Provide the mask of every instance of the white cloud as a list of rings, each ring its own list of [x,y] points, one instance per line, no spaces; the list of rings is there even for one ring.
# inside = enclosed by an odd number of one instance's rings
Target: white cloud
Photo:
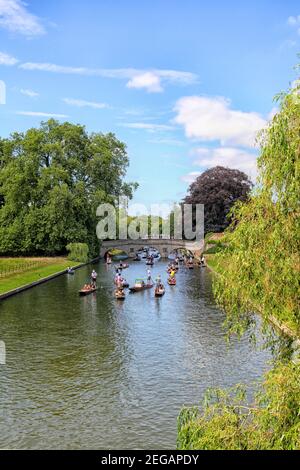
[[[257,113],[253,112],[245,112],[234,110],[230,108],[230,101],[222,97],[213,97],[213,98],[197,96],[188,96],[180,99],[176,104],[174,109],[177,115],[174,121],[184,127],[186,136],[189,138],[201,141],[220,141],[222,145],[239,145],[249,147],[254,146],[256,133],[266,125],[266,121]]]
[[[187,174],[182,176],[181,179],[183,182],[191,184],[191,183],[195,181],[197,177],[201,175],[201,172],[191,172]]]
[[[96,75],[96,69],[89,69],[82,67],[76,67],[60,66],[55,64],[47,63],[36,63],[28,62],[20,65],[20,68],[31,71],[35,70],[56,73],[68,74],[89,75]]]
[[[279,108],[275,106],[275,107],[272,108],[268,115],[268,120],[271,121],[278,112],[279,110]]]
[[[26,3],[20,0],[0,0],[0,26],[10,31],[22,34],[29,37],[46,33],[38,17],[32,14],[28,11]]]
[[[193,73],[189,72],[180,71],[172,70],[157,70],[153,72],[160,74],[159,75],[162,79],[171,80],[169,81],[180,83],[184,85],[194,84],[199,82],[197,75]]]
[[[293,26],[300,25],[300,15],[296,15],[298,16],[289,16],[288,20],[287,21],[288,25]]]
[[[144,89],[149,92],[159,92],[163,91],[163,84],[171,83],[174,84],[187,85],[197,83],[197,75],[189,72],[170,70],[155,69],[151,70],[144,70],[131,68],[119,69],[97,69],[82,67],[75,67],[65,66],[49,63],[36,63],[28,62],[20,65],[20,68],[31,71],[35,70],[55,73],[81,75],[90,76],[97,76],[107,78],[120,79],[127,80],[127,88]]]
[[[151,132],[162,131],[166,131],[173,130],[173,127],[168,125],[150,123],[140,122],[136,122],[132,123],[128,123],[120,124],[120,126],[129,128],[134,129],[140,129],[145,130]]]
[[[161,83],[160,76],[152,72],[147,72],[142,74],[134,76],[132,79],[130,79],[126,86],[129,88],[134,88],[139,89],[144,88],[149,92],[162,92],[163,90]]]
[[[5,65],[12,66],[18,63],[18,60],[12,56],[8,54],[1,52],[0,53],[0,65]]]
[[[19,115],[23,116],[40,117],[56,118],[58,119],[63,118],[61,119],[68,118],[68,115],[62,114],[53,113],[43,112],[25,111],[17,111],[16,114]]]
[[[190,184],[207,169],[219,166],[227,167],[231,169],[237,169],[244,172],[254,183],[257,175],[257,157],[254,153],[248,152],[242,149],[229,147],[221,147],[217,148],[198,148],[193,151],[193,155],[197,157],[193,164],[194,166],[198,166],[204,171],[194,171],[182,176],[181,180]]]
[[[189,72],[178,71],[172,70],[154,70],[146,72],[135,70],[133,77],[129,81],[126,86],[129,88],[134,88],[138,89],[145,88],[149,92],[162,92],[163,90],[162,82],[167,82],[176,83],[180,84],[185,85],[193,84],[197,82],[197,76]]]
[[[39,96],[39,93],[32,91],[34,90],[24,89],[20,89],[20,93],[31,98],[34,98]]]
[[[297,32],[300,36],[300,15],[295,15],[297,16],[290,16],[287,21],[288,25],[292,27],[297,28]]]
[[[99,102],[93,102],[79,99],[65,98],[63,100],[66,104],[79,107],[88,107],[96,109],[102,109],[110,107],[107,104]]]
[[[257,174],[257,156],[253,153],[238,148],[226,147],[221,147],[217,148],[198,148],[193,151],[193,154],[197,157],[193,164],[201,167],[204,169],[211,168],[217,166],[222,166],[243,171],[254,181]]]
[[[148,141],[150,143],[162,145],[175,146],[181,147],[186,145],[186,142],[176,139],[152,139]]]

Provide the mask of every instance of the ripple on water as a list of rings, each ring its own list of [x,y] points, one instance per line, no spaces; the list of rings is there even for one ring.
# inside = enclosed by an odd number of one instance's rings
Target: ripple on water
[[[101,287],[97,294],[82,298],[77,295],[78,288],[88,279],[90,267],[81,268],[74,276],[64,276],[3,302],[0,307],[1,323],[0,335],[7,347],[7,365],[0,367],[0,448],[67,448],[125,449],[176,448],[176,419],[183,404],[199,404],[206,388],[230,386],[242,382],[250,384],[261,377],[267,366],[269,352],[252,349],[246,335],[241,341],[234,340],[228,345],[225,340],[222,325],[224,318],[213,301],[210,274],[205,270],[179,270],[177,287],[166,286],[166,295],[160,299],[154,298],[153,290],[127,296],[124,304],[113,299],[113,270],[100,263],[97,269]],[[125,276],[130,283],[147,272],[143,263],[132,263]],[[153,278],[160,272],[166,280],[166,263],[158,262],[153,269]]]

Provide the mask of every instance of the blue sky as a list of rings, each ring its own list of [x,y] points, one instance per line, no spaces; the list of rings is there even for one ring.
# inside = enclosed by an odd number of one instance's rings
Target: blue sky
[[[149,203],[178,201],[184,196],[190,182],[204,170],[218,164],[241,169],[255,179],[255,154],[254,137],[257,130],[264,126],[274,111],[273,95],[287,87],[297,76],[293,67],[297,62],[300,40],[300,7],[297,1],[258,0],[254,1],[148,0],[141,1],[129,0],[52,0],[47,2],[34,0],[0,0],[0,78],[6,85],[6,104],[0,106],[0,136],[5,137],[15,130],[23,131],[54,115],[59,119],[84,124],[89,131],[115,132],[119,138],[127,143],[130,162],[127,179],[138,181],[141,185],[134,198],[135,202]]]

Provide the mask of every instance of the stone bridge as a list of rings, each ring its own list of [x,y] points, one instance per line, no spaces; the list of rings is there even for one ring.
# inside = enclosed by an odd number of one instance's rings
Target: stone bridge
[[[145,246],[152,247],[158,250],[163,258],[167,258],[174,250],[181,248],[188,250],[195,256],[199,256],[203,250],[204,246],[204,240],[194,241],[185,240],[167,239],[159,238],[161,239],[152,239],[140,239],[134,240],[130,239],[122,240],[106,240],[101,242],[100,256],[104,257],[107,252],[111,249],[118,249],[123,251],[127,253],[129,257],[134,257],[137,250]]]

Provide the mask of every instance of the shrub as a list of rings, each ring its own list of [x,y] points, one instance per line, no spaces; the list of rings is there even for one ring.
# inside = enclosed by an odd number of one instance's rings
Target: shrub
[[[69,253],[67,258],[71,261],[75,261],[84,263],[88,261],[88,257],[89,251],[88,245],[85,243],[69,243],[66,248]]]

